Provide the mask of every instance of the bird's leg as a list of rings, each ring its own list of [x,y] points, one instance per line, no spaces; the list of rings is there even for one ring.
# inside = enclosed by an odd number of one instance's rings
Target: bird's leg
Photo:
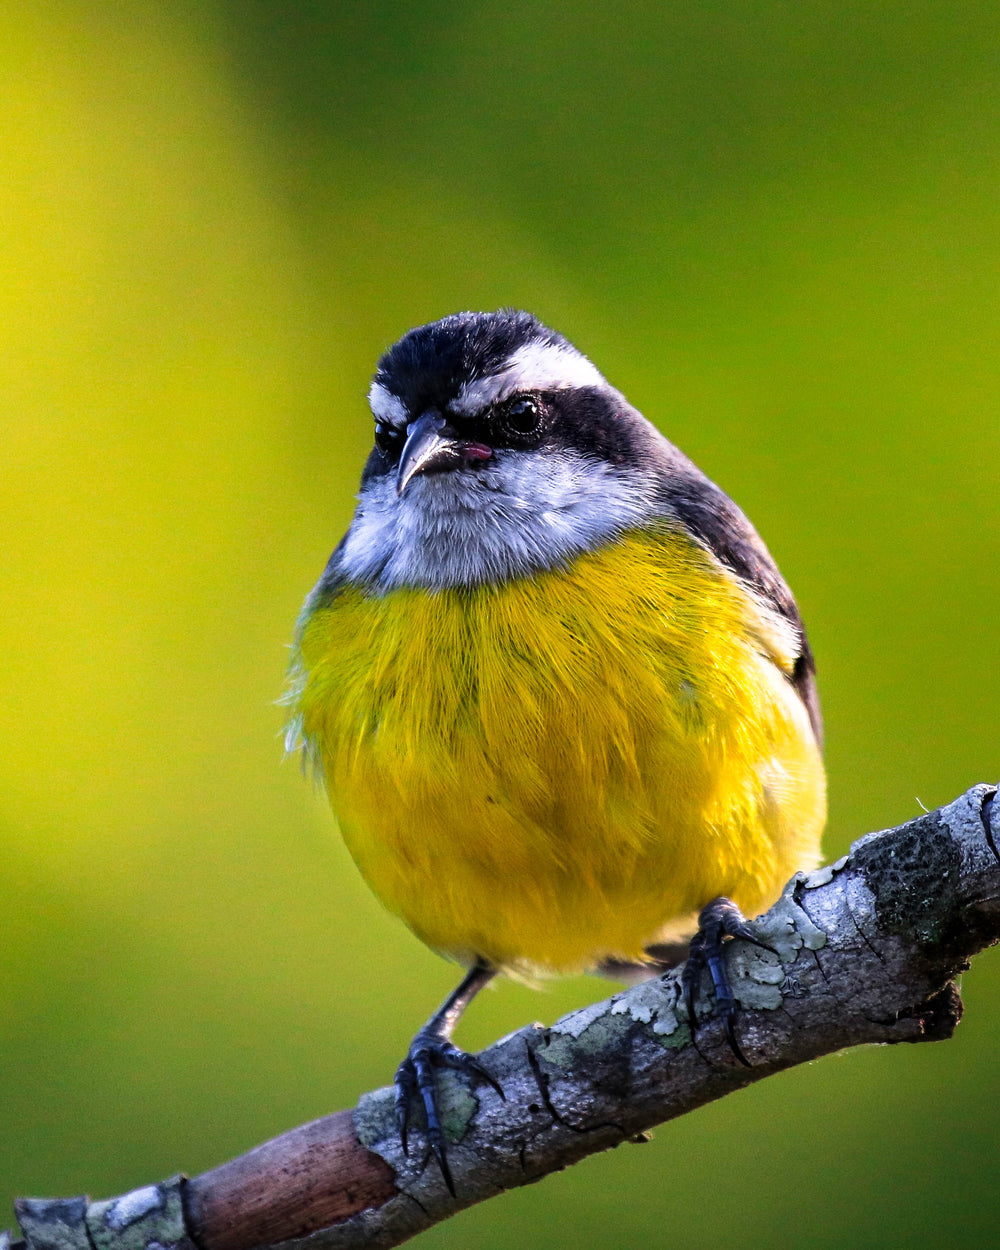
[[[503,1091],[495,1079],[476,1058],[456,1047],[450,1040],[459,1019],[473,998],[495,975],[496,970],[483,962],[478,962],[468,972],[455,990],[413,1038],[406,1058],[398,1068],[395,1078],[395,1107],[403,1149],[406,1154],[410,1101],[415,1092],[419,1092],[425,1110],[428,1142],[437,1160],[449,1191],[455,1197],[455,1188],[447,1160],[444,1134],[438,1110],[436,1068],[449,1068],[468,1074],[471,1079],[485,1081],[504,1099]]]
[[[725,938],[738,938],[776,954],[772,948],[758,938],[735,903],[724,897],[718,897],[708,904],[699,915],[698,930],[690,942],[688,959],[681,976],[684,1001],[692,1036],[696,1029],[695,999],[703,970],[707,967],[712,979],[716,1003],[723,1020],[728,1042],[736,1058],[745,1066],[751,1066],[739,1046],[735,1034],[735,1025],[738,1009],[723,957],[723,944]]]

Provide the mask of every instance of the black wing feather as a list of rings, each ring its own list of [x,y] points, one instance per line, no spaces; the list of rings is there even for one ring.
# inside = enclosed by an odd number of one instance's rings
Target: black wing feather
[[[789,679],[806,708],[818,745],[823,746],[822,719],[815,677],[815,662],[796,602],[762,539],[738,506],[682,453],[656,432],[657,453],[653,462],[659,462],[659,494],[665,513],[676,518],[729,569],[792,624],[799,643],[799,652]]]

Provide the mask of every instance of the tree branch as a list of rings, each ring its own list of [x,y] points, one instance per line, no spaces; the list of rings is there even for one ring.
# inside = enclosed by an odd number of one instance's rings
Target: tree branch
[[[647,1129],[780,1070],[835,1050],[864,1043],[938,1040],[951,1036],[962,1010],[954,979],[974,954],[1000,938],[1000,810],[995,787],[977,786],[953,803],[899,827],[863,837],[838,864],[792,879],[779,902],[754,925],[776,955],[738,941],[728,945],[728,968],[742,1008],[737,1028],[750,1068],[739,1065],[729,1049],[706,982],[701,998],[705,1012],[692,1042],[675,971],[569,1015],[550,1027],[528,1026],[496,1043],[479,1056],[505,1090],[506,1102],[483,1084],[471,1090],[462,1078],[442,1073],[442,1100],[458,1199],[451,1198],[416,1126],[407,1157],[401,1153],[390,1088],[364,1095],[356,1108],[309,1123],[191,1180],[180,1177],[106,1202],[22,1200],[15,1207],[29,1250],[243,1250],[280,1243],[290,1250],[392,1247],[461,1209],[643,1134]]]

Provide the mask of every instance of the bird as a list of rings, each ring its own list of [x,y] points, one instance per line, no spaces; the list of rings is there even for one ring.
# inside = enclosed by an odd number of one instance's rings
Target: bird
[[[499,972],[532,977],[588,971],[656,973],[657,953],[691,937],[683,994],[693,1033],[695,993],[707,966],[736,1058],[747,1063],[735,1036],[736,1003],[722,961],[722,942],[734,936],[761,943],[745,919],[774,902],[790,874],[816,865],[826,810],[821,721],[813,657],[795,600],[762,540],[737,505],[614,388],[584,353],[528,312],[505,309],[454,314],[411,330],[381,356],[368,395],[375,432],[351,523],[298,616],[289,671],[287,748],[302,751],[324,784],[346,845],[370,888],[424,943],[466,969],[460,984],[415,1036],[395,1076],[396,1108],[404,1153],[413,1100],[425,1107],[427,1140],[454,1194],[438,1106],[437,1074],[448,1067],[504,1091],[482,1063],[451,1040],[469,1002]]]

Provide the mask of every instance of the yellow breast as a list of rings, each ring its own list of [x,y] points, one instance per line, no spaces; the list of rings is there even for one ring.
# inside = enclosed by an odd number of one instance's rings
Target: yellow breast
[[[825,812],[824,774],[805,711],[787,678],[794,655],[780,622],[682,532],[635,532],[560,569],[503,584],[434,592],[407,587],[380,596],[350,587],[315,607],[302,632],[298,658],[304,677],[295,701],[303,732],[322,770],[345,840],[373,891],[429,945],[467,962],[478,955],[500,965],[572,970],[594,965],[607,957],[638,959],[644,945],[721,893],[750,913],[773,900],[791,871],[815,863]]]

